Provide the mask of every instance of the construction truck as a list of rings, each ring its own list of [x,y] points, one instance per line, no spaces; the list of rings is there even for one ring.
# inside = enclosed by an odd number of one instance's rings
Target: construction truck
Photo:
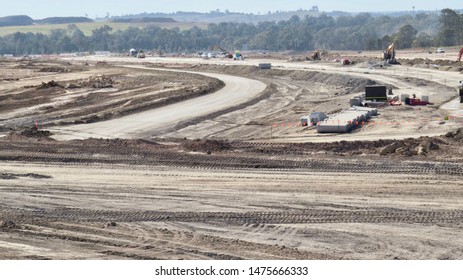
[[[146,57],[144,51],[140,49],[141,50],[137,50],[133,48],[129,50],[129,52],[132,57],[140,58],[144,58]]]
[[[461,48],[461,50],[459,52],[458,56],[457,61],[461,61],[461,59],[463,55],[463,48]]]
[[[235,60],[244,60],[244,56],[242,55],[240,51],[237,50],[234,55],[233,58]]]
[[[383,58],[387,63],[392,64],[399,64],[395,57],[395,44],[394,42],[390,44],[383,53]]]
[[[412,96],[412,98],[407,97],[406,99],[405,97],[405,103],[406,105],[415,106],[425,106],[431,104],[429,101],[418,99],[414,93]]]
[[[351,60],[347,58],[344,58],[340,60],[340,64],[343,65],[348,65],[352,64],[352,61]]]

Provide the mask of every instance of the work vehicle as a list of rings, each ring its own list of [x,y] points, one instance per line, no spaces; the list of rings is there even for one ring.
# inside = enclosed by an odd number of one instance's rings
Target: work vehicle
[[[350,65],[352,62],[351,63],[350,59],[346,58],[342,58],[344,59],[341,59],[340,64],[343,65]]]
[[[395,57],[395,44],[393,43],[391,43],[386,49],[383,53],[383,59],[386,60],[387,63],[392,64],[399,64]]]
[[[137,58],[145,58],[146,56],[143,50],[139,50],[137,56]]]
[[[415,94],[413,94],[412,98],[405,98],[405,104],[412,106],[425,106],[431,104],[431,103],[425,100],[422,100],[418,98],[417,99]]]
[[[244,60],[244,56],[242,55],[240,51],[237,50],[235,53],[235,55],[233,57],[234,60]]]
[[[310,58],[315,61],[316,60],[321,60],[321,55],[320,50],[315,51],[313,54],[312,54]]]

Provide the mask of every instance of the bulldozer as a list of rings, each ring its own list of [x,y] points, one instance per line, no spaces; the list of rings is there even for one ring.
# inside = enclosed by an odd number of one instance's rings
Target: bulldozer
[[[394,42],[390,44],[383,53],[383,58],[387,63],[392,64],[401,64],[396,60],[395,55],[395,44]]]
[[[146,56],[143,50],[139,50],[137,56],[137,58],[145,58]]]

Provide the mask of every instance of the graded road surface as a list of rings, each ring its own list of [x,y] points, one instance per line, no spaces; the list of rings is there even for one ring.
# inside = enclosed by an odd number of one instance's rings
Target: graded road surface
[[[95,138],[140,138],[158,135],[181,122],[205,115],[244,103],[258,96],[266,87],[265,83],[255,80],[246,78],[213,73],[200,73],[203,75],[219,79],[225,83],[225,87],[214,93],[156,109],[146,111],[107,121],[88,124],[82,124],[63,127],[58,127],[49,129],[55,134],[54,139],[61,140]]]

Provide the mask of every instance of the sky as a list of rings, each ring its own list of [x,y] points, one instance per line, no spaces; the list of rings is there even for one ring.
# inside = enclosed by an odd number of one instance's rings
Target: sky
[[[412,11],[414,6],[416,10],[440,10],[444,8],[463,9],[463,0],[446,0],[442,1],[430,0],[357,0],[353,1],[345,0],[234,0],[223,1],[219,0],[95,0],[21,0],[17,1],[4,1],[0,6],[0,17],[11,15],[27,15],[35,19],[57,16],[86,16],[90,18],[103,17],[108,13],[112,16],[131,14],[158,12],[194,11],[199,12],[207,12],[218,9],[222,11],[226,9],[232,12],[263,13],[280,10],[285,11],[293,11],[299,9],[309,9],[316,4],[321,11],[330,12],[334,10],[338,11],[355,12],[394,11]]]

